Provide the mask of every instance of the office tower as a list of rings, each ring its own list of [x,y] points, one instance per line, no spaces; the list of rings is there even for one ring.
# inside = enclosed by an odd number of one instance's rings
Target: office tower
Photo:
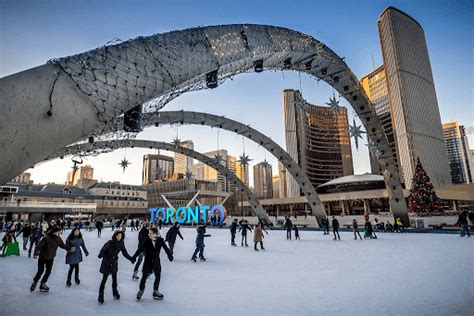
[[[473,183],[472,172],[472,161],[470,157],[470,153],[468,139],[463,125],[459,125],[458,121],[449,121],[443,124],[443,133],[446,145],[452,181],[454,184],[467,183]]]
[[[273,194],[272,171],[272,167],[266,160],[257,164],[253,167],[254,177],[254,192],[257,198],[265,199],[269,199],[273,198]]]
[[[174,159],[168,156],[157,154],[148,154],[143,156],[143,162],[142,183],[143,185],[163,180],[168,180],[173,177],[174,169]]]

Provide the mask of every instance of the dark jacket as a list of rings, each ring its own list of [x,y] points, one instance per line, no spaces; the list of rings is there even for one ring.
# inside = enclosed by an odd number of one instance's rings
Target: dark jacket
[[[204,237],[208,237],[212,236],[210,234],[206,234],[206,229],[204,226],[200,225],[197,229],[196,243],[196,247],[200,248],[201,247],[205,247],[204,241]]]
[[[251,233],[252,230],[248,224],[247,221],[243,221],[245,222],[241,222],[241,225],[239,229],[239,232],[242,231],[242,235],[247,235],[247,231],[248,229]]]
[[[237,226],[238,226],[236,222],[232,222],[230,228],[231,234],[234,235],[235,235],[237,230]]]
[[[148,229],[144,227],[142,227],[139,232],[138,235],[138,248],[148,237]]]
[[[24,238],[28,238],[31,234],[32,233],[32,229],[30,225],[26,225],[21,231],[21,233],[23,233],[22,237]]]
[[[35,240],[39,240],[41,237],[43,232],[41,226],[37,226],[33,228],[32,231],[30,238],[30,239]]]
[[[461,212],[463,213],[459,214],[458,220],[456,224],[465,225],[469,224],[468,223],[467,213]]]
[[[149,273],[154,270],[160,266],[160,256],[159,258],[161,248],[164,249],[170,261],[173,261],[173,257],[170,250],[167,246],[165,242],[162,237],[158,237],[154,242],[151,238],[146,238],[144,242],[139,246],[137,250],[133,256],[135,258],[142,252],[144,252],[145,257],[142,271],[145,273]]]
[[[173,225],[168,231],[166,235],[166,237],[165,241],[171,242],[173,243],[175,242],[178,235],[183,241],[183,238],[179,230],[176,226]]]
[[[68,238],[66,241],[66,245],[73,247],[75,247],[75,251],[73,252],[68,252],[66,255],[66,264],[77,264],[83,261],[81,248],[88,257],[89,253],[84,243],[83,238],[79,237],[76,238],[70,239]]]
[[[357,231],[358,229],[358,225],[357,221],[353,221],[353,231]]]
[[[98,258],[102,258],[102,264],[101,262],[100,272],[104,274],[112,274],[118,272],[118,256],[119,252],[122,252],[122,255],[129,260],[132,261],[132,257],[128,253],[125,247],[124,242],[124,237],[121,241],[117,241],[115,238],[118,233],[123,233],[120,231],[116,231],[113,235],[112,240],[107,241],[102,248],[99,253]]]
[[[70,250],[72,246],[65,245],[61,238],[53,234],[47,235],[41,239],[34,252],[35,256],[39,256],[40,259],[45,260],[50,260],[54,259],[56,255],[57,249],[59,247],[66,250]]]
[[[292,221],[288,218],[287,218],[285,223],[284,226],[285,226],[287,230],[291,230],[293,227]]]
[[[103,223],[102,221],[98,221],[95,223],[95,227],[99,230],[100,230],[102,229],[104,224]]]
[[[332,221],[332,227],[336,228],[340,228],[338,227],[340,226],[338,221],[335,217]]]

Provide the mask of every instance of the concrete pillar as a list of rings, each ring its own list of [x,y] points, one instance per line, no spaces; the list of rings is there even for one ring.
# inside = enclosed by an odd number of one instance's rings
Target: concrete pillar
[[[364,212],[368,214],[370,214],[371,210],[370,204],[370,200],[366,199],[363,200],[364,208]]]
[[[340,203],[342,210],[342,215],[346,215],[345,201],[340,201]]]
[[[453,200],[452,202],[452,206],[454,211],[458,212],[458,202],[457,200]]]

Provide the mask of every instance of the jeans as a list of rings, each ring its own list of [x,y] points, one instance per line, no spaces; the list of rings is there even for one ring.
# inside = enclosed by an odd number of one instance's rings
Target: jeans
[[[334,239],[338,239],[340,240],[340,238],[338,230],[340,228],[336,227],[333,227],[333,229]],[[337,238],[336,238],[336,234],[337,234]]]
[[[236,233],[234,232],[235,233],[231,233],[231,245],[234,245],[235,243],[235,237]]]
[[[33,280],[36,282],[38,282],[46,268],[46,272],[44,274],[43,278],[41,279],[41,283],[46,283],[51,273],[52,268],[54,260],[54,259],[49,260],[45,260],[40,258],[38,260],[38,270]]]
[[[204,247],[196,247],[196,248],[193,254],[192,258],[195,258],[199,251],[199,258],[204,258],[203,254],[204,250]]]
[[[357,234],[362,241],[362,238],[358,230],[357,230],[355,231],[354,232],[354,236],[355,238],[353,239],[357,239]]]
[[[68,273],[67,280],[70,281],[71,279],[72,273],[74,269],[75,277],[76,282],[79,281],[79,263],[76,264],[70,264],[70,267]]]
[[[174,254],[174,248],[175,242],[169,241],[168,242],[169,248],[171,252],[171,254]]]
[[[290,239],[291,241],[291,229],[287,229],[287,239]]]
[[[27,246],[29,239],[29,237],[23,237],[23,250],[27,251],[25,250],[27,250]]]
[[[461,224],[461,237],[463,237],[467,235],[469,238],[470,236],[470,232],[468,224]]]

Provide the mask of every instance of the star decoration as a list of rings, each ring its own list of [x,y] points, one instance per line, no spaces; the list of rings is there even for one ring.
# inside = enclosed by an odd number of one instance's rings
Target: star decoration
[[[181,141],[178,137],[177,137],[173,139],[173,145],[176,147],[180,147]]]
[[[337,101],[334,94],[333,93],[333,97],[329,99],[330,101],[329,103],[325,103],[330,106],[332,110],[335,115],[338,114],[341,108],[340,104],[339,106],[339,101]]]
[[[378,159],[380,155],[380,152],[377,146],[374,141],[373,141],[369,139],[367,144],[366,145],[368,148],[371,154],[374,158]]]
[[[239,158],[238,162],[243,166],[244,166],[248,165],[250,161],[252,161],[252,159],[250,159],[248,155],[247,154],[246,156],[244,152]]]
[[[356,125],[355,120],[354,118],[353,121],[353,125],[349,125],[350,138],[351,137],[353,137],[355,141],[357,151],[358,149],[358,138],[359,138],[363,139],[362,134],[366,133],[365,131],[361,130],[361,125]]]
[[[266,159],[261,163],[264,168],[267,168],[269,165],[269,163]]]
[[[123,172],[125,172],[125,169],[130,165],[128,164],[132,164],[125,158],[118,164],[123,168]]]
[[[215,162],[218,164],[219,164],[223,161],[223,157],[219,154],[216,154],[214,157]]]
[[[188,171],[185,172],[185,178],[189,180],[191,180],[193,176],[192,172],[188,170]]]

